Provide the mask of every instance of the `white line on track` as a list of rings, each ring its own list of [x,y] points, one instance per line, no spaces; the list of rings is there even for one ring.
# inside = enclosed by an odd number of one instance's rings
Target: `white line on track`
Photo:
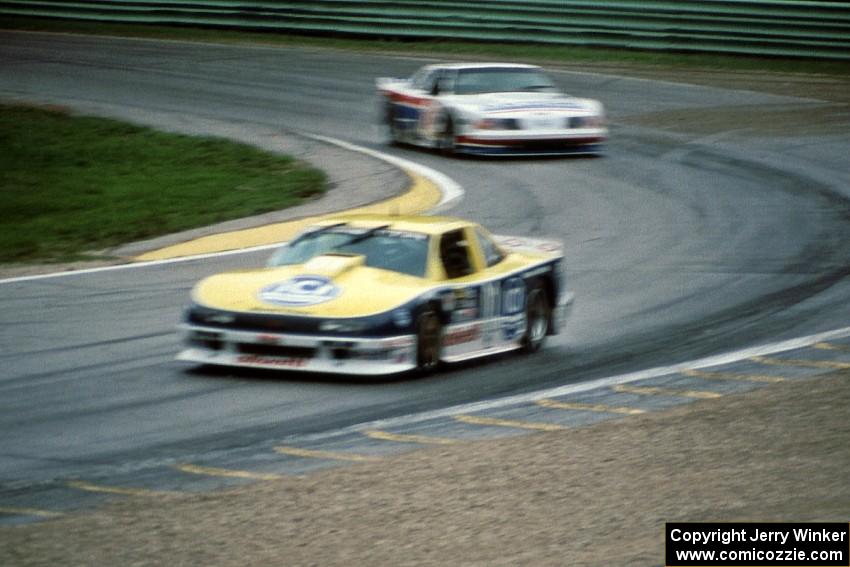
[[[818,343],[850,336],[850,326],[835,330],[740,350],[674,365],[661,367],[542,390],[481,402],[475,402],[417,414],[359,424],[327,435],[328,436],[360,431],[366,429],[386,429],[414,424],[441,418],[452,418],[457,415],[488,411],[529,403],[536,403],[543,399],[560,397],[601,388],[625,384],[642,380],[675,374],[690,370],[708,368],[743,361],[755,356],[764,356],[813,346]],[[316,438],[327,436],[320,433]]]
[[[360,146],[355,145],[344,141],[320,135],[299,132],[300,135],[377,158],[405,170],[410,170],[429,179],[438,186],[442,195],[439,203],[434,207],[433,212],[444,210],[463,198],[464,191],[460,185],[444,174],[436,170],[412,161]]]
[[[438,212],[451,206],[463,198],[464,192],[461,186],[446,175],[434,169],[403,158],[398,157],[329,137],[301,132],[300,135],[377,158],[400,168],[410,170],[428,179],[437,186],[441,194],[440,202],[433,208],[431,212]],[[103,267],[0,279],[0,284],[16,283],[63,277],[84,275],[109,272],[118,270],[139,269],[164,265],[253,252],[277,248],[280,244],[276,243],[269,245],[265,245],[242,249],[145,262],[141,262]]]

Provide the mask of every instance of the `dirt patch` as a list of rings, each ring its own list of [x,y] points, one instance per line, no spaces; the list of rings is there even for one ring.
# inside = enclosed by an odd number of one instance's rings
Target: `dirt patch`
[[[0,529],[0,564],[20,566],[55,565],[211,565],[386,566],[461,565],[467,566],[662,565],[664,523],[670,521],[845,521],[850,504],[850,423],[846,418],[850,397],[850,372],[765,389],[580,429],[420,451],[374,464],[350,466],[290,480],[268,482],[225,492],[125,502],[92,513],[38,524]]]

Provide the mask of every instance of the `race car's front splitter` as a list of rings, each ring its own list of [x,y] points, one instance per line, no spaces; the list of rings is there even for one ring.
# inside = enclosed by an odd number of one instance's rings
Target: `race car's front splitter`
[[[490,156],[517,155],[522,156],[569,155],[601,154],[605,151],[605,136],[508,138],[497,136],[466,135],[457,137],[455,147],[455,152],[475,155]]]
[[[179,328],[188,347],[178,354],[177,360],[205,364],[278,370],[358,375],[387,375],[411,370],[416,367],[415,336],[401,336],[386,338],[325,337],[231,330],[182,324]]]

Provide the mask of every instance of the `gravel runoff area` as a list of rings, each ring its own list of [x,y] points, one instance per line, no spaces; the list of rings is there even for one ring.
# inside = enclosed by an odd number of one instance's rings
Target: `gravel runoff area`
[[[127,500],[92,512],[39,523],[0,529],[0,564],[9,566],[272,565],[299,566],[503,566],[662,565],[665,521],[847,521],[850,508],[850,421],[850,371],[825,377],[773,385],[759,390],[570,430],[421,450],[375,463],[350,465],[297,478],[268,482],[212,493]]]
[[[426,449],[374,463],[350,465],[301,477],[202,494],[127,499],[98,510],[34,524],[0,527],[0,566],[269,565],[304,566],[501,566],[662,565],[665,521],[849,521],[850,517],[850,371],[695,403],[667,411],[625,418],[579,429]],[[847,81],[837,81],[831,96],[804,77],[780,77],[783,92],[796,79],[795,93],[835,101],[845,119]],[[655,116],[658,120],[681,126],[682,116]],[[728,79],[714,74],[703,81],[721,85]]]

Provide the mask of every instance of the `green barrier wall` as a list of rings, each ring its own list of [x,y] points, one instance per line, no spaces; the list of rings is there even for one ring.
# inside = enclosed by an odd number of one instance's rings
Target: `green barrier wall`
[[[30,16],[129,23],[180,24],[315,34],[338,34],[379,38],[446,38],[510,42],[529,42],[571,45],[841,59],[850,59],[850,2],[834,1],[768,0],[641,1],[503,0],[462,1],[450,0],[414,0],[374,1],[332,0],[241,2],[218,0],[150,0],[145,2],[114,0],[70,1],[0,1],[0,16]]]

